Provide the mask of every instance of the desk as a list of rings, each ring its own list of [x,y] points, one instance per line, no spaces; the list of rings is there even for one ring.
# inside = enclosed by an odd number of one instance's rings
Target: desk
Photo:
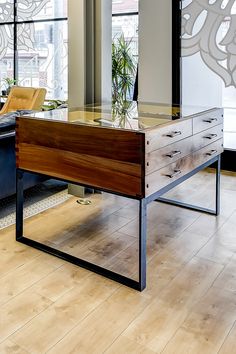
[[[37,113],[31,116],[17,117],[16,126],[17,192],[16,240],[62,258],[138,290],[142,291],[146,285],[146,229],[147,205],[151,202],[156,200],[216,215],[219,213],[220,166],[220,155],[223,150],[223,110],[218,108],[206,109],[191,107],[176,107],[139,103],[138,107],[131,107],[128,112],[119,107],[110,107],[106,105],[97,105],[80,108],[68,113],[64,110]],[[138,281],[129,278],[102,267],[23,236],[23,199],[22,176],[27,171],[53,177],[84,186],[138,200],[139,206],[139,277]],[[163,194],[214,162],[217,162],[216,175],[216,202],[214,211],[200,207],[162,198]]]

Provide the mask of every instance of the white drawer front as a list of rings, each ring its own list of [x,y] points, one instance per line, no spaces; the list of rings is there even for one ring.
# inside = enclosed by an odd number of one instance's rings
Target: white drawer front
[[[191,171],[195,168],[208,161],[215,156],[220,155],[223,151],[223,139],[220,139],[193,153],[183,158],[178,159],[177,161],[168,165],[161,169],[147,175],[145,179],[145,190],[146,196],[148,196],[163,188]]]
[[[222,138],[223,138],[223,126],[221,123],[220,125],[214,126],[209,129],[203,131],[193,136],[193,150],[191,151],[195,151],[200,149]]]
[[[153,172],[162,168],[167,165],[176,161],[179,159],[184,157],[190,154],[193,150],[193,137],[189,137],[182,140],[164,147],[164,148],[159,149],[146,154],[146,163],[145,174],[147,175]]]
[[[193,153],[193,159],[194,167],[197,167],[202,164],[206,162],[212,158],[222,153],[223,151],[223,139],[220,139],[205,147]]]
[[[186,138],[192,135],[192,119],[187,119],[183,121],[173,121],[169,124],[150,131],[145,133],[146,139],[146,153],[159,149],[176,142]]]
[[[146,154],[146,163],[145,174],[147,175],[153,172],[162,168],[167,165],[176,161],[179,159],[184,157],[195,151],[196,151],[210,144],[219,139],[223,138],[223,125],[218,125],[209,129],[194,135],[193,137],[189,137],[172,144],[166,146]]]
[[[216,125],[222,124],[223,122],[223,110],[221,109],[213,109],[201,115],[197,116],[193,118],[193,134],[196,134],[207,129],[211,128]]]

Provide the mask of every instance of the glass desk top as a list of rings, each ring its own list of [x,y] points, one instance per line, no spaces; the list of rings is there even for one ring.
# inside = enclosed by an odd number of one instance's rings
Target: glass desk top
[[[207,107],[175,106],[164,104],[138,103],[134,102],[126,102],[122,105],[96,104],[75,108],[71,110],[64,109],[60,109],[44,112],[39,112],[28,115],[31,117],[42,119],[65,122],[77,124],[87,125],[101,127],[105,127],[135,131],[141,131],[153,128],[160,125],[166,124],[171,121],[178,119],[187,119],[195,115],[208,111],[213,108]]]

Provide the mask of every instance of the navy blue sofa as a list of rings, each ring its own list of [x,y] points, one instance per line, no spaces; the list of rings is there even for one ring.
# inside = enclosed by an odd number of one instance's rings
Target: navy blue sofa
[[[15,150],[15,117],[9,118],[0,118],[0,199],[7,197],[16,193],[16,173]],[[42,182],[42,177],[32,174],[28,173],[24,175],[24,189],[31,187],[36,184]]]

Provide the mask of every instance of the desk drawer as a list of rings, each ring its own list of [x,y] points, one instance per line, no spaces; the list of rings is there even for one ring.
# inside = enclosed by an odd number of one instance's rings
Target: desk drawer
[[[223,122],[223,110],[221,109],[214,109],[193,118],[193,134],[196,134],[200,132],[210,128],[216,125],[222,124]]]
[[[145,136],[146,138],[145,139],[146,153],[159,149],[176,142],[186,138],[192,135],[192,119],[187,119],[187,120],[176,122],[178,121],[173,121],[169,124],[166,125],[162,127],[158,127],[157,129],[153,129],[150,131],[146,132]]]
[[[190,172],[197,167],[206,162],[215,156],[219,155],[223,150],[223,139],[219,139],[219,140],[183,158],[178,159],[177,161],[168,165],[161,169],[147,175],[145,179],[145,195],[148,196],[167,186],[181,177]]]
[[[206,162],[212,158],[222,153],[223,151],[223,139],[220,139],[193,153],[193,163],[194,167],[197,167],[202,164]]]
[[[146,155],[146,163],[145,174],[147,175],[153,172],[162,168],[167,165],[176,161],[179,159],[184,157],[195,151],[196,151],[210,144],[219,139],[223,138],[223,125],[218,125],[197,134],[196,133],[193,137],[189,137],[177,142],[151,152]]]
[[[219,124],[221,125],[217,125],[209,129],[203,131],[193,136],[193,150],[191,151],[195,151],[200,149],[218,140],[223,138],[223,124]]]
[[[145,170],[145,174],[147,175],[168,165],[171,163],[173,163],[179,159],[184,157],[190,154],[193,150],[193,138],[192,136],[182,140],[159,149],[146,154],[145,164],[146,166]]]

